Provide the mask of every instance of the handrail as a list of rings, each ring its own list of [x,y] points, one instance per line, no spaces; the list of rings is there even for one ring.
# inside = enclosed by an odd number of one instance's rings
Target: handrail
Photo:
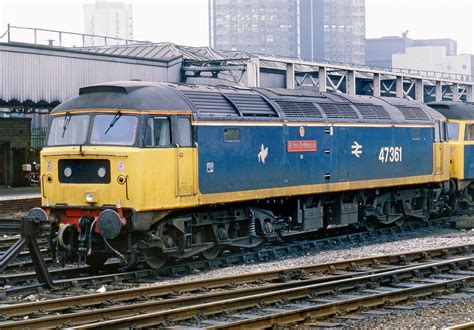
[[[11,33],[13,29],[20,30],[27,30],[33,32],[34,44],[39,44],[37,36],[38,32],[42,32],[53,33],[57,34],[59,38],[59,47],[63,47],[63,36],[65,35],[78,36],[82,37],[82,47],[86,47],[85,42],[86,38],[90,38],[97,39],[95,38],[103,39],[104,45],[108,45],[108,40],[123,42],[125,45],[132,44],[153,44],[149,41],[145,41],[112,37],[107,36],[90,34],[73,32],[39,28],[30,27],[18,26],[7,24],[7,30],[0,38],[1,39],[8,35],[7,42],[10,43],[11,41]],[[48,45],[53,46],[52,43]]]

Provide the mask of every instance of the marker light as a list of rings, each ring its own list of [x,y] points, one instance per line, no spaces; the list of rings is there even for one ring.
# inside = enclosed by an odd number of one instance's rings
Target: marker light
[[[107,172],[105,167],[101,167],[99,168],[97,173],[100,178],[104,178],[105,177]]]
[[[96,202],[94,200],[94,194],[91,192],[87,192],[85,195],[85,199],[87,203],[92,203]]]
[[[66,167],[64,170],[64,176],[68,178],[71,177],[72,173],[72,169],[70,167]]]

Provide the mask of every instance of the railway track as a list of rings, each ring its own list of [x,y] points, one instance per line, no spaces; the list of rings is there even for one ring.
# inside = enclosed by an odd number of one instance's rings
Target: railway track
[[[6,237],[0,238],[0,254],[1,254],[7,251],[19,238],[19,236],[14,236],[10,237]],[[44,249],[48,247],[48,239],[46,236],[42,236],[37,238],[38,245],[39,247]]]
[[[302,268],[246,274],[237,276],[138,288],[46,300],[36,303],[28,303],[0,306],[0,313],[5,318],[0,324],[0,328],[55,327],[130,327],[169,326],[173,325],[199,327],[259,327],[271,325],[307,322],[315,317],[328,317],[343,310],[347,312],[369,306],[378,306],[390,301],[397,302],[405,299],[426,296],[441,291],[465,288],[470,284],[474,284],[474,244],[461,246],[374,257],[307,266]]]
[[[11,236],[20,234],[21,224],[21,218],[0,218],[0,235],[6,235]],[[49,226],[48,224],[45,224],[44,229],[48,230]]]
[[[20,233],[20,223],[21,219],[19,218],[0,218],[0,235],[16,235]]]
[[[52,272],[53,279],[63,288],[74,286],[88,286],[91,282],[96,283],[101,282],[105,284],[118,281],[123,283],[141,281],[155,281],[159,278],[181,276],[207,270],[243,264],[268,261],[320,252],[324,250],[339,248],[345,248],[359,244],[364,244],[403,238],[407,235],[411,235],[418,230],[432,226],[447,226],[449,218],[428,222],[417,222],[406,224],[401,227],[395,227],[383,228],[370,232],[345,233],[345,229],[329,231],[334,235],[311,240],[301,240],[267,247],[259,251],[249,251],[225,255],[212,260],[199,259],[180,261],[157,270],[147,269],[91,276],[83,267],[78,268],[78,274],[82,274],[83,278],[76,278],[70,283],[65,279],[70,277],[71,271],[70,267],[63,270],[57,269]],[[4,297],[25,293],[30,293],[42,288],[42,285],[33,286],[36,276],[35,271],[25,271],[28,259],[17,265],[13,264],[10,269],[23,271],[20,273],[0,274],[0,285],[12,287],[3,293]],[[117,269],[116,265],[111,265],[103,270],[111,272]],[[52,260],[46,257],[47,262],[51,264]]]
[[[448,327],[445,329],[450,330],[462,330],[460,329],[470,330],[474,329],[474,322],[466,322],[468,323],[459,324],[454,326]]]

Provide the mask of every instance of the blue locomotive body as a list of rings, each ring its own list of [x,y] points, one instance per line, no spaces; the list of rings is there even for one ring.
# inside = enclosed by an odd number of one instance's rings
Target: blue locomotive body
[[[402,127],[390,124],[365,127],[359,124],[330,126],[322,125],[313,126],[308,124],[299,126],[256,124],[252,126],[223,125],[219,126],[198,126],[199,144],[199,189],[202,194],[232,192],[246,190],[308,185],[315,185],[367,180],[389,179],[428,175],[433,174],[434,144],[434,127],[429,125],[420,126],[415,124]],[[240,140],[224,141],[225,130],[234,130],[240,134]],[[266,151],[265,159],[258,158],[262,148]],[[298,132],[304,129],[304,137]]]

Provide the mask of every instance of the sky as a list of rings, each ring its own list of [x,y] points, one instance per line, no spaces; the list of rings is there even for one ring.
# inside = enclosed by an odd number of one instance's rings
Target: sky
[[[408,36],[415,39],[438,38],[450,38],[458,41],[458,53],[474,53],[474,0],[366,0],[366,34],[368,38],[375,37],[400,35],[404,31],[409,30]],[[134,39],[158,42],[171,42],[184,45],[195,46],[208,46],[209,42],[208,31],[208,0],[120,0],[133,5]],[[0,36],[5,32],[7,23],[14,25],[83,33],[84,29],[83,7],[84,3],[94,3],[94,0],[0,0]]]

